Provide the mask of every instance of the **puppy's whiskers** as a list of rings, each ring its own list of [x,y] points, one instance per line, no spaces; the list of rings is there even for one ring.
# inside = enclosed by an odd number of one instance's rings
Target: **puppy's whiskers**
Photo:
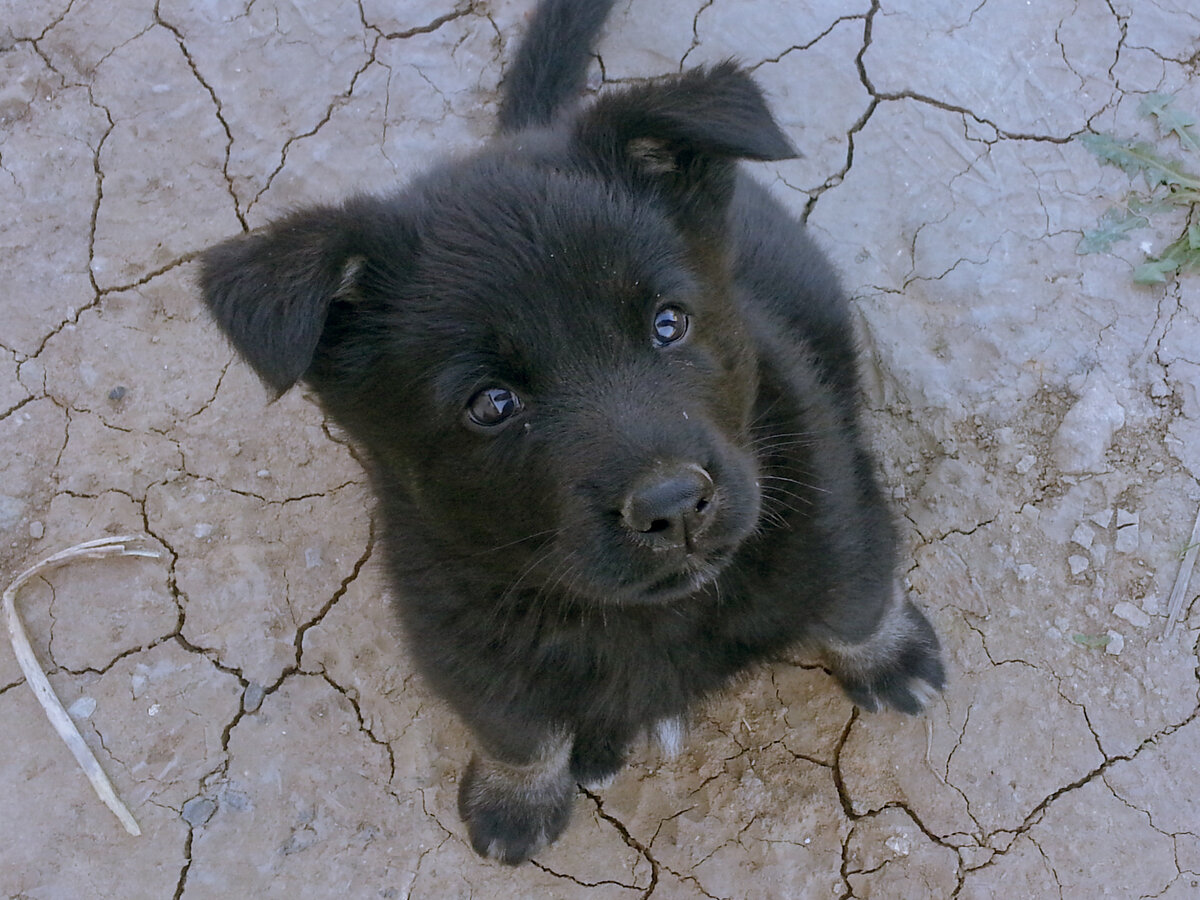
[[[534,556],[525,565],[515,580],[508,584],[498,598],[499,605],[505,605],[517,592],[528,577],[554,555],[555,549],[554,540],[559,533],[557,528],[540,533],[544,540],[535,551]],[[535,593],[540,592],[540,587]]]
[[[494,553],[514,547],[529,541],[548,536],[553,536],[558,534],[558,529],[548,529],[540,532],[536,532],[526,536],[482,550],[473,553],[462,558],[473,558]]]

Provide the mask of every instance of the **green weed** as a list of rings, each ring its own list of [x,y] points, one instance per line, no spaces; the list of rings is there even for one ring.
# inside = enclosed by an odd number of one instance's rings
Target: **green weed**
[[[1189,210],[1189,219],[1195,220],[1200,206],[1200,175],[1193,174],[1184,164],[1164,154],[1152,144],[1142,141],[1118,138],[1105,134],[1084,134],[1078,140],[1101,161],[1119,167],[1132,178],[1142,175],[1146,190],[1133,190],[1122,205],[1109,208],[1101,217],[1096,228],[1084,233],[1077,246],[1078,254],[1109,252],[1115,243],[1129,238],[1132,232],[1150,225],[1150,216],[1181,207]],[[1163,284],[1171,276],[1189,269],[1200,269],[1200,223],[1191,221],[1182,236],[1134,269],[1133,280],[1140,284]],[[1146,96],[1139,106],[1139,113],[1154,120],[1161,140],[1174,137],[1185,151],[1200,160],[1200,141],[1194,129],[1197,120],[1174,107],[1172,96],[1157,93]]]

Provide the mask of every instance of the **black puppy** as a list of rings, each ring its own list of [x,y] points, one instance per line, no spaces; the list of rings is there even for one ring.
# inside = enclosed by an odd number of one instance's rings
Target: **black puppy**
[[[204,299],[233,344],[266,382],[281,393],[302,378],[364,451],[383,518],[387,562],[413,657],[431,685],[459,712],[478,744],[460,783],[459,807],[476,851],[515,864],[558,836],[567,824],[577,784],[616,774],[632,742],[657,727],[672,731],[691,707],[748,667],[799,643],[816,650],[858,705],[915,712],[945,681],[935,632],[895,587],[895,538],[856,419],[856,361],[846,302],[829,267],[793,219],[737,167],[737,159],[774,160],[794,155],[749,75],[728,63],[609,93],[577,110],[591,49],[613,0],[543,0],[504,84],[499,136],[480,152],[431,171],[398,193],[305,210],[207,251],[200,270]]]

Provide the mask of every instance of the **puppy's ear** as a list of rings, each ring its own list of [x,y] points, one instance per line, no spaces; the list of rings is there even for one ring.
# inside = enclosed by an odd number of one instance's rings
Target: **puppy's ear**
[[[738,159],[779,160],[798,155],[769,112],[761,90],[747,72],[728,61],[711,68],[696,69],[673,78],[606,94],[578,119],[574,136],[576,151],[606,176],[623,178],[657,191],[679,204],[685,214],[723,211],[732,191],[733,162]]]
[[[369,245],[364,223],[378,220],[368,201],[361,198],[336,207],[316,207],[294,213],[257,232],[234,238],[207,250],[201,257],[199,281],[204,301],[230,342],[267,385],[282,394],[309,370],[318,351],[332,304],[356,302]]]

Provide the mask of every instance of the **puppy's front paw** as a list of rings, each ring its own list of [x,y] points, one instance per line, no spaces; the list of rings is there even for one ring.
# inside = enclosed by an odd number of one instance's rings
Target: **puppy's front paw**
[[[938,640],[929,620],[910,602],[905,600],[894,615],[887,618],[879,634],[853,652],[840,654],[841,658],[835,666],[835,673],[848,696],[860,707],[872,713],[886,706],[908,714],[917,714],[945,687],[946,677]]]
[[[550,772],[537,766],[515,767],[474,756],[463,774],[458,795],[459,813],[467,827],[472,847],[479,854],[510,865],[517,865],[557,838],[568,824],[574,799],[574,783],[565,767]]]

